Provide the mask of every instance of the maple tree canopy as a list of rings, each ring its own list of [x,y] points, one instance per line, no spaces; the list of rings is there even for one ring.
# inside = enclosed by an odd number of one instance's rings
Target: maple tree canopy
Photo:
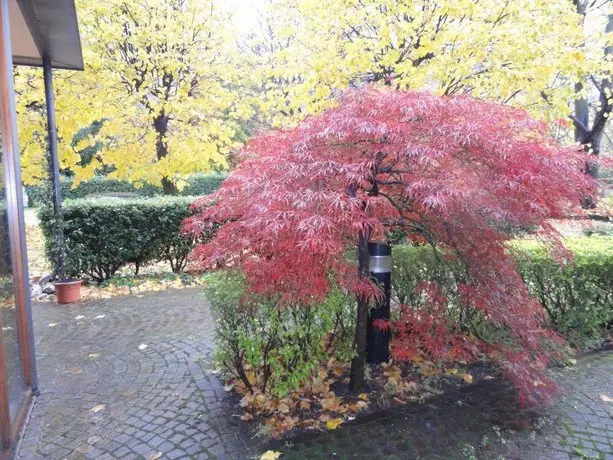
[[[212,198],[202,198],[193,205],[200,210],[183,224],[186,231],[200,233],[216,222],[223,222],[212,241],[194,249],[193,256],[197,269],[230,264],[243,270],[251,293],[277,295],[281,306],[288,303],[308,305],[323,298],[335,284],[363,298],[374,298],[380,291],[367,277],[360,277],[352,251],[361,236],[381,241],[389,230],[404,230],[413,243],[434,245],[443,249],[447,257],[463,262],[467,278],[457,283],[462,307],[477,310],[490,325],[506,332],[505,344],[489,343],[452,329],[445,317],[445,300],[435,286],[421,287],[434,300],[428,313],[403,306],[401,320],[392,325],[396,334],[391,350],[397,359],[410,358],[417,347],[436,357],[447,355],[459,359],[485,351],[517,385],[524,402],[536,402],[547,395],[552,385],[543,372],[551,354],[547,340],[560,340],[543,326],[544,310],[536,299],[531,298],[504,244],[513,236],[512,228],[534,228],[563,256],[563,246],[547,219],[567,216],[587,196],[595,196],[596,188],[593,179],[583,173],[587,156],[577,147],[565,147],[553,142],[547,124],[533,119],[525,111],[464,96],[442,97],[420,92],[384,91],[370,87],[345,92],[336,106],[293,127],[253,137],[240,153],[241,163]]]

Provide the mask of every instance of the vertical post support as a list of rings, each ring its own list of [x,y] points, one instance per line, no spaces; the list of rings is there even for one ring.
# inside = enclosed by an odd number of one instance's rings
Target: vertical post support
[[[388,321],[390,317],[391,272],[392,268],[392,262],[391,247],[387,244],[383,243],[369,242],[370,264],[369,269],[371,278],[374,278],[383,292],[383,298],[376,307],[371,309],[368,319],[367,350],[367,362],[377,364],[388,361],[390,356],[389,348],[390,336],[390,332],[389,328],[385,329],[377,326],[375,321],[379,320]]]
[[[17,327],[21,361],[23,368],[25,385],[31,387],[35,392],[37,388],[37,379],[35,361],[30,292],[29,278],[25,238],[25,223],[23,205],[23,198],[15,107],[13,73],[8,0],[0,0],[0,128],[2,135],[2,161],[4,169],[4,178],[8,219],[8,229],[10,244]],[[3,426],[6,420],[2,420]]]
[[[64,275],[62,269],[64,261],[64,255],[63,251],[64,243],[63,224],[61,210],[61,205],[62,201],[60,183],[60,174],[56,122],[52,70],[52,64],[48,53],[43,53],[43,67],[46,105],[48,138],[49,162],[49,175],[52,192],[54,219],[52,233],[53,231],[53,247],[55,248],[53,256],[55,265],[53,274],[55,278],[60,278]]]
[[[54,95],[51,60],[48,54],[43,55],[43,64],[45,95],[46,103],[47,121],[50,175],[53,194],[53,201],[54,213],[57,216],[61,208],[61,198],[60,179],[59,162],[57,142],[57,133],[55,113]]]

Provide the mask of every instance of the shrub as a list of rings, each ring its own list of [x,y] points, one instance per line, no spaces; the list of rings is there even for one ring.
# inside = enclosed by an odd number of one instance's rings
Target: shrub
[[[109,198],[66,201],[63,207],[66,264],[69,268],[66,275],[74,277],[86,276],[100,282],[112,276],[124,265],[132,262],[138,268],[150,262],[163,260],[169,262],[174,272],[180,272],[185,266],[189,252],[195,243],[194,238],[180,233],[181,221],[191,214],[189,206],[194,199],[189,197],[157,197],[150,199],[121,200]],[[46,207],[41,207],[39,213],[42,229],[46,239],[46,248],[48,256],[52,255],[54,250],[51,237],[52,225],[52,211]]]
[[[96,177],[89,180],[81,182],[77,187],[72,188],[73,178],[65,178],[61,179],[60,184],[61,195],[64,200],[70,200],[86,198],[97,195],[117,193],[133,193],[142,196],[150,197],[156,194],[161,194],[161,190],[157,187],[152,185],[146,185],[140,188],[137,188],[129,182],[111,179],[107,179],[103,177]],[[48,192],[43,184],[34,186],[26,186],[26,190],[29,200],[29,206],[33,207],[42,205],[48,200],[47,196]]]
[[[145,184],[137,186],[129,182],[99,176],[79,183],[77,187],[72,187],[73,182],[72,178],[63,178],[60,183],[62,198],[66,200],[88,198],[98,195],[119,194],[133,194],[144,197],[150,197],[163,194],[161,187],[150,184]],[[180,192],[180,196],[198,196],[212,193],[219,188],[226,176],[220,173],[196,174],[187,179],[187,184]],[[29,207],[37,207],[48,201],[48,192],[43,185],[25,186],[29,201]]]
[[[283,396],[296,389],[313,375],[323,361],[332,355],[346,361],[351,358],[353,347],[352,339],[354,319],[352,313],[354,307],[350,300],[337,291],[329,295],[323,303],[310,306],[286,306],[279,308],[278,301],[269,297],[251,297],[245,303],[245,278],[239,271],[226,270],[207,274],[205,282],[205,294],[211,306],[212,313],[216,321],[215,339],[216,343],[216,363],[227,377],[238,379],[251,391],[269,392],[278,396]]]
[[[226,174],[218,173],[205,174],[199,173],[200,174],[195,174],[189,177],[187,181],[187,185],[181,190],[180,194],[184,196],[199,196],[211,194],[217,190],[226,177]]]
[[[601,237],[568,238],[567,247],[573,252],[573,261],[565,264],[558,263],[545,247],[533,241],[522,241],[515,245],[522,251],[518,254],[519,270],[533,296],[543,304],[554,326],[574,345],[582,345],[591,339],[599,340],[603,327],[613,322],[613,238]]]
[[[567,247],[573,254],[573,261],[563,265],[553,257],[545,246],[533,240],[516,240],[512,246],[519,272],[526,284],[531,295],[542,303],[548,313],[552,325],[576,347],[600,339],[603,328],[613,321],[613,238],[597,237],[567,239]],[[504,330],[487,327],[480,314],[461,309],[461,303],[457,301],[457,286],[465,280],[466,275],[458,261],[447,261],[444,253],[429,246],[406,246],[393,247],[393,268],[392,281],[393,297],[396,303],[407,304],[415,308],[423,308],[432,300],[419,289],[421,285],[433,283],[439,286],[447,300],[446,316],[460,329],[466,330],[479,337],[486,335],[489,342],[499,342],[504,339]]]

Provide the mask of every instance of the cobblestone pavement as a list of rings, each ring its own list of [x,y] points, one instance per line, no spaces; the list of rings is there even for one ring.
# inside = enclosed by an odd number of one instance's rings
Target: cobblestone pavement
[[[163,459],[192,458],[246,458],[256,446],[232,413],[233,409],[221,384],[212,373],[211,365],[213,324],[201,289],[187,289],[137,296],[130,296],[85,302],[77,306],[60,306],[50,303],[33,305],[37,360],[41,394],[36,401],[18,453],[20,459],[80,459],[84,458],[107,459],[155,458],[161,452]]]
[[[47,303],[33,305],[41,395],[37,398],[18,453],[20,459],[159,459],[194,458],[248,459],[269,448],[283,452],[281,459],[326,459],[330,458],[391,459],[553,459],[588,458],[613,460],[613,385],[613,352],[604,352],[584,358],[572,369],[559,372],[559,378],[567,393],[554,405],[540,412],[519,410],[513,389],[495,380],[437,397],[422,405],[411,405],[346,424],[332,432],[303,437],[300,441],[263,446],[254,441],[248,429],[234,414],[238,411],[211,370],[213,322],[199,288],[85,302],[78,306],[59,306]]]

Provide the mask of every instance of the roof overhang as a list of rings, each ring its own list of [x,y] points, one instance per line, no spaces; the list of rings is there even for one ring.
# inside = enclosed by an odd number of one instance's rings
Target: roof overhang
[[[43,55],[49,56],[53,68],[73,70],[83,70],[84,66],[76,12],[74,0],[8,0],[9,7],[13,63],[17,65],[36,66],[43,66]]]

